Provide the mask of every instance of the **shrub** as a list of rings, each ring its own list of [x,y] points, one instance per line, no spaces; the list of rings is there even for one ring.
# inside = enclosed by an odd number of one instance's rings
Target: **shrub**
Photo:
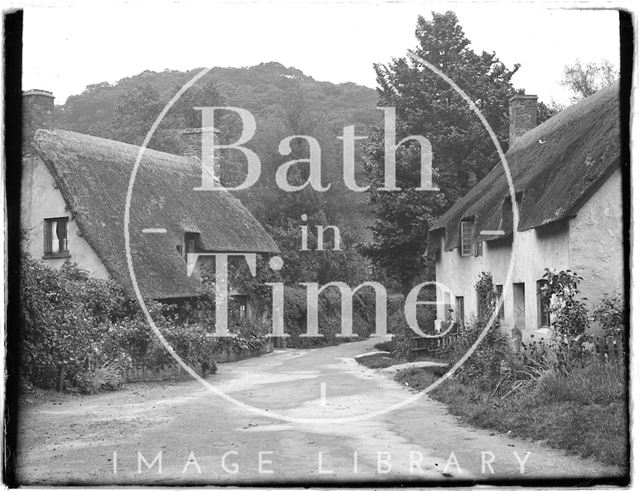
[[[505,361],[510,356],[511,350],[506,336],[499,331],[498,322],[491,326],[482,341],[465,362],[456,372],[454,376],[459,380],[465,383],[472,383],[483,389],[494,389],[496,385],[504,377]],[[460,330],[455,334],[456,338],[448,357],[453,364],[468,352],[487,325],[480,320],[475,319],[465,328]]]
[[[66,264],[59,270],[51,269],[28,255],[23,255],[21,265],[21,343],[20,372],[21,380],[42,388],[68,388],[90,393],[100,390],[112,390],[120,387],[124,381],[126,372],[133,364],[160,364],[173,361],[142,315],[134,301],[126,297],[122,289],[113,281],[93,278],[76,265]],[[163,336],[186,363],[215,372],[216,367],[214,359],[216,340],[202,324],[185,322],[186,315],[175,305],[165,305],[148,300],[149,310]]]
[[[341,323],[342,317],[340,293],[334,288],[323,291],[318,300],[318,320],[319,332],[324,337],[300,337],[307,332],[307,297],[305,288],[284,286],[284,327],[285,333],[290,335],[287,342],[290,347],[308,348],[335,344],[343,339],[336,336],[341,333]],[[353,331],[356,336],[367,336],[372,332],[375,318],[373,295],[364,288],[356,292],[353,297],[353,310],[352,315]]]
[[[546,298],[549,303],[554,337],[564,340],[574,339],[585,332],[589,325],[589,321],[585,302],[579,298],[579,284],[582,279],[578,274],[570,270],[558,271],[547,268],[543,276],[545,283],[541,288],[541,292]]]
[[[624,306],[624,302],[620,294],[620,292],[613,296],[604,295],[599,305],[594,309],[593,316],[594,320],[600,323],[605,335],[609,335],[618,336],[625,333]]]
[[[404,310],[404,302],[399,302],[399,304],[394,304],[392,308],[394,309],[389,318],[389,322],[390,330],[393,335],[394,346],[392,350],[393,356],[399,359],[411,360],[416,356],[412,350],[413,346],[413,338],[420,336],[410,328],[407,322]],[[421,331],[427,334],[435,334],[434,323],[436,314],[433,306],[418,306],[416,313],[416,320]]]
[[[93,321],[84,306],[75,295],[69,279],[28,256],[23,256],[21,263],[21,278],[20,289],[22,305],[21,314],[22,318],[20,370],[22,375],[35,385],[45,388],[57,387],[66,373],[72,376],[87,361],[87,357],[91,355],[87,347],[91,346]]]

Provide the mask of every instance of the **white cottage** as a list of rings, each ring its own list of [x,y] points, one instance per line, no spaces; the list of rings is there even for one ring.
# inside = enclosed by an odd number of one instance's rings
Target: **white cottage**
[[[504,169],[500,163],[436,222],[429,233],[429,250],[434,251],[436,259],[436,280],[450,289],[438,289],[437,325],[453,315],[463,322],[478,313],[478,301],[474,287],[481,272],[491,273],[496,288],[504,295],[504,304],[499,314],[501,324],[506,332],[529,339],[531,334],[548,335],[549,316],[539,291],[545,268],[576,271],[584,278],[580,291],[590,304],[597,304],[604,294],[624,290],[622,167],[630,163],[621,161],[619,85],[615,84],[570,107],[536,127],[536,96],[516,95],[510,101],[510,148],[506,155],[514,185],[519,219],[517,230],[513,230],[512,202]],[[513,274],[507,278],[508,265],[513,254],[515,259]]]
[[[66,260],[76,263],[96,277],[113,279],[132,292],[124,239],[125,202],[130,178],[140,148],[133,145],[69,131],[53,129],[54,96],[48,91],[34,90],[23,93],[23,143],[21,209],[21,227],[26,232],[22,248],[51,267],[61,267]],[[195,257],[194,252],[278,254],[278,247],[266,231],[240,201],[227,192],[198,192],[193,190],[201,184],[201,169],[197,159],[146,149],[140,164],[132,194],[129,225],[132,263],[140,290],[144,297],[162,300],[191,298],[202,293],[202,286],[196,274],[189,276],[186,263]],[[211,258],[200,257],[194,268],[196,272]],[[238,291],[232,290],[231,295],[240,296]],[[147,233],[155,230],[163,233]]]

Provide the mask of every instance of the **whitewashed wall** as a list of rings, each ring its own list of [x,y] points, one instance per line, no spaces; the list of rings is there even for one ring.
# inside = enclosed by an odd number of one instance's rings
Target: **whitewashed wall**
[[[512,277],[507,280],[507,272],[512,250],[511,244],[494,241],[484,243],[484,256],[462,257],[458,248],[451,251],[442,250],[440,259],[436,265],[436,280],[451,289],[451,304],[455,311],[455,296],[465,296],[465,316],[467,320],[477,314],[477,300],[475,286],[481,272],[490,272],[496,285],[503,284],[505,317],[502,328],[509,333],[514,325],[513,283],[525,283],[525,339],[538,335],[547,336],[547,332],[538,330],[539,325],[536,290],[536,282],[541,279],[546,267],[554,268],[559,270],[570,269],[577,271],[584,279],[581,288],[582,296],[586,297],[590,304],[596,304],[605,293],[623,289],[622,211],[621,182],[620,170],[615,172],[580,210],[574,219],[540,228],[517,233],[513,248],[515,259]],[[438,319],[442,321],[445,317],[444,294],[438,289]]]
[[[37,157],[27,157],[23,162],[21,213],[21,228],[27,232],[27,239],[22,245],[34,258],[42,260],[46,265],[57,268],[61,267],[65,263],[65,258],[44,258],[44,219],[68,216],[68,247],[70,255],[69,261],[74,262],[98,278],[109,278],[109,273],[101,260],[82,236],[77,224],[73,219],[60,192],[56,187],[53,177],[42,160]],[[120,230],[113,233],[121,233]]]

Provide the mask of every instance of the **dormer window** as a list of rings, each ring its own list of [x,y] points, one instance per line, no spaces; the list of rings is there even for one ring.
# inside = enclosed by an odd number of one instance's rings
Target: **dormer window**
[[[474,225],[473,220],[463,220],[460,224],[460,250],[462,256],[470,256],[474,255],[473,229]]]
[[[44,258],[51,258],[70,257],[68,246],[68,217],[60,217],[56,218],[44,219]]]
[[[192,253],[196,252],[197,246],[197,241],[199,237],[200,234],[196,233],[188,232],[186,233],[185,234],[185,252],[188,253]]]

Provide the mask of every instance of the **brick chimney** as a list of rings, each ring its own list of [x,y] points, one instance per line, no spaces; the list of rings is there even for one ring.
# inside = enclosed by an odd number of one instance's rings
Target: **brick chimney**
[[[516,94],[509,99],[509,147],[512,147],[515,141],[524,134],[537,126],[537,95]]]
[[[35,89],[23,92],[22,102],[23,104],[23,122],[22,127],[23,133],[22,137],[23,141],[22,147],[23,151],[23,156],[30,156],[33,152],[32,144],[36,130],[45,129],[49,130],[53,129],[54,97],[52,93],[48,91]]]

